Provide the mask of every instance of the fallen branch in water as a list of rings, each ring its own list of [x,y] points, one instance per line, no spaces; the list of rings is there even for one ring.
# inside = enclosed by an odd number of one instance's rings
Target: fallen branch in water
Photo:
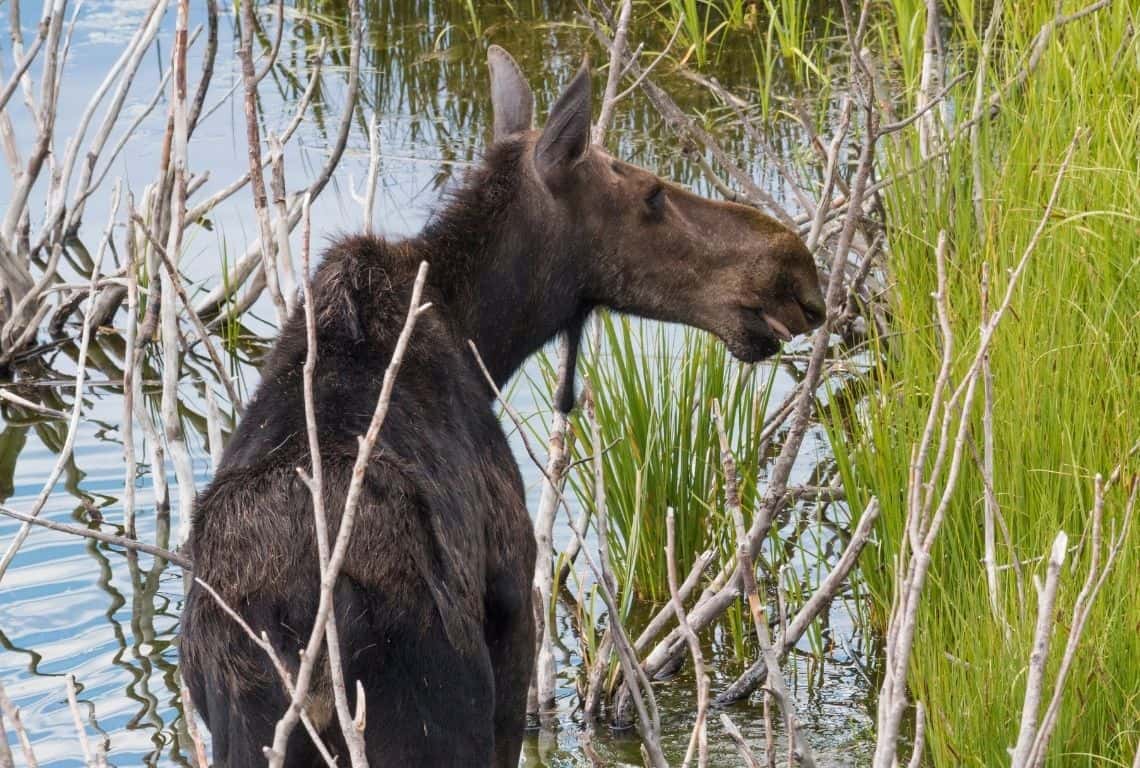
[[[110,534],[75,525],[60,523],[9,508],[0,505],[0,514],[23,522],[27,525],[34,525],[57,532],[91,539],[130,550],[142,552],[167,561],[189,570],[193,568],[192,561],[179,553],[125,536]]]
[[[113,194],[109,219],[103,238],[100,243],[90,277],[87,308],[82,329],[74,382],[74,399],[66,436],[55,463],[33,505],[29,517],[35,519],[39,516],[71,457],[82,413],[84,385],[87,374],[86,360],[93,331],[91,323],[95,305],[95,293],[105,251],[110,240],[113,224],[118,211],[119,197],[119,186],[116,182]],[[3,577],[29,534],[33,521],[25,521],[14,537],[0,562],[0,581]]]

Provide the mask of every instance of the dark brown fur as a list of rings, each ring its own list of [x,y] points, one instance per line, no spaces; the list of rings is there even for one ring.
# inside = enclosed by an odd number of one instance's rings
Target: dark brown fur
[[[818,277],[800,241],[781,226],[743,206],[706,201],[589,146],[589,76],[585,70],[570,84],[542,133],[530,131],[530,93],[505,51],[491,49],[496,139],[483,161],[418,237],[397,244],[373,237],[346,238],[331,246],[313,280],[319,351],[315,401],[325,479],[325,504],[335,536],[359,436],[365,431],[408,306],[413,277],[421,259],[431,264],[424,300],[434,304],[421,318],[396,383],[390,410],[367,474],[353,537],[334,599],[350,699],[359,680],[367,698],[366,742],[371,766],[517,766],[534,651],[531,600],[535,545],[521,478],[466,340],[474,340],[496,381],[502,385],[527,357],[559,332],[576,339],[584,319],[596,305],[697,326],[715,332],[741,359],[758,360],[778,349],[777,335],[806,331],[823,319]],[[294,313],[263,367],[261,385],[231,440],[215,480],[200,498],[190,544],[197,575],[210,584],[293,665],[311,629],[319,596],[311,500],[295,469],[309,466],[302,393],[302,366],[307,348],[303,313]],[[201,589],[192,586],[185,607],[181,650],[184,676],[212,734],[216,766],[258,765],[288,700],[266,657]],[[315,680],[309,710],[324,738],[346,763],[326,673]],[[289,745],[288,766],[317,765],[313,747],[299,727]]]

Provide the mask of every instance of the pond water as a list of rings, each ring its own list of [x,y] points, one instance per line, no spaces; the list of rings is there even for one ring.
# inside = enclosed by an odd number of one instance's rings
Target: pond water
[[[65,698],[65,674],[75,675],[90,737],[106,739],[112,766],[192,764],[178,696],[176,641],[184,585],[179,569],[99,543],[35,529],[0,585],[0,679],[21,713],[41,766],[81,766],[79,744]],[[484,59],[487,42],[501,43],[517,57],[536,90],[540,117],[587,50],[597,53],[571,4],[521,1],[514,5],[372,0],[365,5],[367,23],[362,111],[333,182],[313,206],[314,243],[360,226],[361,214],[353,193],[365,176],[368,160],[367,116],[376,111],[382,156],[376,215],[384,234],[417,232],[447,185],[476,159],[491,126]],[[864,763],[868,752],[870,641],[859,633],[852,609],[859,598],[837,600],[827,619],[825,652],[793,654],[785,670],[821,765]],[[285,4],[286,24],[279,62],[261,88],[265,130],[279,130],[293,115],[319,37],[329,36],[332,65],[326,65],[319,96],[285,155],[290,188],[302,186],[321,165],[343,108],[345,46],[342,3],[298,1]],[[96,345],[73,457],[41,516],[117,532],[123,520],[122,400],[115,363],[121,356],[121,341],[107,333]],[[200,196],[225,186],[247,168],[241,100],[223,98],[238,81],[236,19],[229,5],[221,9],[219,57],[207,106],[219,105],[202,123],[189,147],[193,172],[210,174]],[[135,0],[90,0],[79,9],[63,86],[62,135],[65,139],[110,63],[118,56],[149,4]],[[0,503],[18,510],[30,509],[63,444],[66,422],[0,411]],[[191,228],[182,260],[195,291],[214,287],[222,269],[258,235],[247,190],[210,213],[209,226]],[[713,195],[663,129],[652,109],[635,93],[621,105],[608,145],[617,154]],[[577,701],[578,640],[568,612],[559,609],[559,714],[555,728],[530,733],[524,751],[524,765],[580,765]],[[849,520],[845,506],[799,504],[782,519],[781,545],[804,550],[797,571],[824,568]],[[203,386],[222,392],[201,360],[189,359],[180,392],[198,489],[207,485],[213,469],[205,436]],[[153,177],[160,158],[166,101],[160,100],[111,169],[134,192]],[[15,390],[66,411],[73,398],[74,345],[64,343],[48,356],[44,368],[23,372]],[[668,755],[679,762],[695,711],[692,679],[685,672],[658,684]],[[254,361],[273,332],[271,305],[262,300],[243,319],[234,358],[246,392],[258,381]],[[166,66],[174,27],[171,10],[158,37],[161,56],[151,55],[134,82],[125,115],[143,115]],[[167,544],[178,521],[155,514],[149,464],[137,481],[139,538]],[[713,659],[714,693],[732,681],[753,659],[738,656],[726,631],[719,627],[706,637],[706,653]],[[511,389],[515,408],[536,418],[535,433],[543,436],[542,379],[532,363]],[[756,86],[750,53],[722,50],[716,69],[720,82],[742,91]],[[635,736],[600,728],[594,743],[607,764],[640,764]],[[703,91],[679,76],[664,81],[684,109],[700,111],[711,125],[726,116]],[[817,481],[828,457],[827,436],[819,427],[810,433],[792,482]],[[762,711],[756,696],[729,713],[750,739],[760,743]],[[106,194],[91,201],[81,235],[94,240],[109,211]],[[736,765],[739,760],[716,724],[710,737],[715,765]],[[801,151],[802,137],[778,122],[771,140],[791,157]],[[534,509],[540,474],[512,435]],[[781,198],[787,195],[774,171],[751,161],[757,179]],[[757,149],[728,131],[724,143],[748,166]],[[795,362],[776,375],[773,408],[794,383]],[[18,138],[31,135],[26,113],[10,108]],[[34,1],[22,8],[29,36],[42,10]],[[0,543],[7,547],[19,524],[0,517]],[[275,23],[272,5],[261,16],[268,44]],[[201,37],[191,51],[192,77],[201,63]],[[11,180],[0,179],[0,209],[11,194]],[[193,4],[191,28],[204,23],[204,10]],[[561,524],[555,545],[565,545],[571,533]]]

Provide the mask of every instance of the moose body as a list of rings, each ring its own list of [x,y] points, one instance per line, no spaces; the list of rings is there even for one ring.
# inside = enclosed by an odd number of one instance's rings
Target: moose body
[[[497,385],[502,385],[527,357],[560,332],[575,342],[590,311],[599,306],[704,328],[718,335],[738,358],[757,361],[777,351],[780,340],[819,325],[825,310],[815,267],[797,236],[748,207],[705,200],[590,146],[590,75],[584,66],[557,102],[543,131],[531,130],[533,95],[511,57],[494,45],[489,53],[496,138],[477,167],[417,237],[396,243],[362,235],[331,246],[312,280],[318,356],[314,397],[331,539],[337,531],[361,434],[365,432],[408,308],[418,263],[431,264],[423,299],[433,306],[420,317],[394,388],[388,414],[368,467],[345,564],[333,594],[345,677],[354,709],[358,680],[365,697],[367,754],[372,766],[517,766],[525,723],[525,701],[535,653],[532,602],[535,544],[521,477],[492,406],[492,392],[466,342],[473,341]],[[311,494],[297,473],[310,467],[304,412],[302,368],[307,349],[304,314],[291,317],[262,369],[263,380],[228,446],[214,481],[200,498],[189,545],[198,576],[269,640],[294,673],[316,615],[320,582]],[[236,768],[260,764],[289,699],[268,657],[202,588],[194,584],[187,597],[181,641],[182,665],[193,699],[212,733],[215,765]],[[325,658],[318,665],[305,710],[324,743],[347,764]],[[289,741],[286,765],[307,766],[322,762],[308,735],[298,727]],[[559,408],[570,409],[573,389],[559,395]]]

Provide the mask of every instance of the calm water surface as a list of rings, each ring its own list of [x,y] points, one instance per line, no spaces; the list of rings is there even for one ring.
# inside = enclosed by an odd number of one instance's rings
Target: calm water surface
[[[106,739],[113,766],[190,765],[177,685],[177,634],[184,587],[179,569],[93,542],[36,529],[0,585],[0,679],[21,711],[40,763],[51,768],[83,765],[65,696],[65,674],[75,675],[90,737]],[[515,53],[536,89],[540,117],[587,49],[587,33],[575,23],[573,4],[520,2],[514,7],[480,4],[474,20],[467,3],[383,2],[369,1],[363,110],[335,180],[313,207],[314,243],[359,226],[361,213],[353,195],[367,169],[367,114],[378,113],[383,157],[376,214],[387,235],[417,232],[444,189],[476,157],[490,126],[484,53],[487,42],[499,42]],[[793,654],[787,672],[821,765],[865,763],[869,722],[868,683],[862,670],[865,648],[845,600],[831,609],[824,665]],[[54,520],[119,530],[124,477],[121,440],[122,402],[113,367],[100,364],[83,394],[84,409],[75,452],[42,515]],[[95,87],[146,11],[143,0],[91,0],[80,9],[64,86],[61,146]],[[223,3],[217,71],[207,105],[221,104],[201,125],[189,148],[192,170],[211,174],[198,199],[225,185],[247,168],[241,104],[223,97],[238,79],[233,8]],[[286,3],[287,23],[280,64],[261,87],[266,130],[279,130],[289,121],[309,71],[305,56],[328,34],[332,59],[347,61],[343,27],[325,21],[344,12],[340,3]],[[49,420],[19,421],[5,408],[0,416],[0,500],[14,509],[29,510],[62,445],[66,424]],[[205,291],[257,234],[246,190],[212,213],[209,227],[191,229],[182,263],[195,286]],[[620,110],[609,147],[621,155],[711,194],[661,130],[660,121],[636,93]],[[576,679],[578,639],[564,610],[559,616],[562,681],[557,728],[531,734],[524,750],[524,765],[579,765]],[[327,65],[318,100],[286,155],[290,188],[301,187],[321,165],[343,107],[344,66]],[[797,570],[812,571],[841,544],[835,533],[847,524],[847,509],[835,504],[824,512],[802,504],[786,517],[779,539],[801,549]],[[205,366],[190,359],[181,392],[197,484],[204,488],[213,471],[203,431],[203,386],[212,386]],[[146,121],[112,170],[138,195],[159,162],[165,102]],[[669,753],[678,761],[688,737],[694,706],[693,681],[685,673],[657,685]],[[63,346],[49,358],[48,381],[23,383],[65,411],[74,391],[59,381],[73,374],[74,347]],[[178,520],[156,517],[148,465],[137,481],[139,538],[167,543]],[[705,640],[714,665],[714,693],[730,682],[752,659],[737,658],[724,629]],[[523,371],[512,390],[515,405],[522,413],[543,419],[541,379],[533,363]],[[640,765],[636,738],[602,729],[594,742],[605,760]],[[804,482],[828,455],[827,435],[817,428],[809,434],[792,482]],[[143,111],[162,74],[154,54],[134,83],[125,116]],[[749,53],[726,51],[717,74],[723,82],[743,89],[753,84]],[[711,122],[723,117],[714,103],[681,77],[666,80],[683,107],[702,110]],[[729,713],[750,739],[759,740],[761,709],[756,698]],[[263,302],[243,321],[242,334],[272,338],[271,308]],[[247,390],[257,383],[255,359],[263,344],[250,341],[236,357]],[[106,194],[90,203],[83,235],[93,240],[108,212]],[[512,435],[534,508],[540,474]],[[738,764],[718,725],[710,736],[717,766]],[[785,195],[771,171],[754,162],[756,177],[777,194]],[[792,157],[803,143],[791,132],[773,137]],[[97,362],[117,359],[122,347],[112,338],[101,340],[112,353],[92,352]],[[788,372],[777,374],[773,408],[794,381]],[[18,137],[31,140],[26,114],[11,109]],[[728,145],[746,161],[755,151],[742,138],[727,138]],[[28,35],[41,12],[40,3],[23,3]],[[19,525],[0,517],[0,543],[7,544]],[[172,14],[160,35],[163,58],[171,50]],[[0,179],[0,208],[10,193],[10,179]],[[201,57],[201,38],[191,54],[193,75]],[[191,26],[204,23],[202,8],[193,8]],[[563,524],[557,545],[571,537]],[[271,32],[272,15],[261,18]]]

